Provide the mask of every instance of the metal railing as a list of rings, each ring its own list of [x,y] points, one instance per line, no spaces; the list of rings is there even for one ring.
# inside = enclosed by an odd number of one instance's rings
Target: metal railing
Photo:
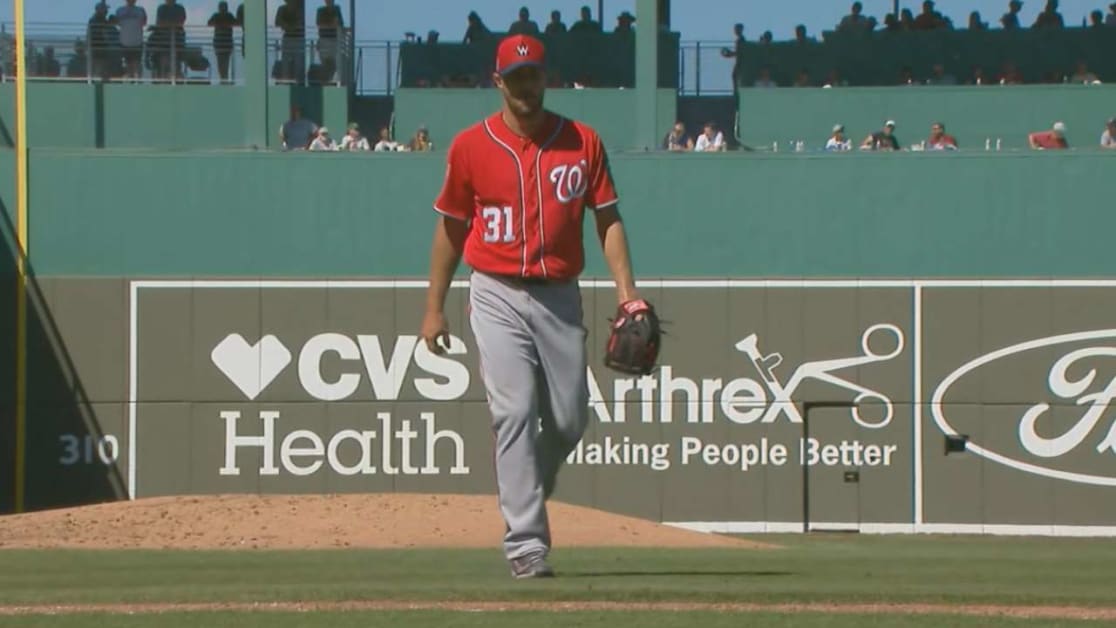
[[[242,29],[235,28],[231,39],[215,40],[214,29],[207,26],[189,26],[175,30],[147,28],[140,46],[130,49],[119,44],[119,32],[100,30],[81,24],[27,23],[26,50],[29,80],[41,80],[205,84],[244,84],[244,54]],[[285,37],[279,29],[269,28],[267,62],[272,84],[320,84],[347,85],[355,75],[350,30],[342,29],[337,38],[321,38],[316,29],[307,27],[304,37]],[[15,73],[14,24],[0,21],[0,80],[11,80]]]
[[[731,41],[682,41],[679,50],[679,94],[688,96],[715,95],[724,95],[733,93],[733,85],[732,74],[736,59],[732,57],[725,58],[723,50],[734,50],[736,44]]]

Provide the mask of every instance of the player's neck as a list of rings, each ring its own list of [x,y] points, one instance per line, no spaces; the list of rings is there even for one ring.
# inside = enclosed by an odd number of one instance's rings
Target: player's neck
[[[546,122],[546,112],[543,108],[530,117],[523,117],[517,116],[506,108],[502,110],[502,118],[506,126],[514,133],[522,137],[534,137]]]

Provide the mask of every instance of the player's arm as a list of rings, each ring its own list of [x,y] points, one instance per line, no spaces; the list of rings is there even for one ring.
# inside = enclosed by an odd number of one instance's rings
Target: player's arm
[[[604,255],[617,289],[617,297],[620,304],[638,298],[634,280],[630,255],[625,229],[618,210],[618,197],[609,164],[608,156],[599,137],[594,134],[591,139],[591,161],[589,185],[586,202],[593,208],[597,232]]]
[[[616,205],[603,208],[595,211],[596,226],[604,257],[608,265],[616,286],[618,302],[621,304],[638,298],[633,275],[630,254],[625,230]]]
[[[449,345],[449,332],[444,313],[445,300],[454,275],[462,257],[469,229],[469,219],[473,210],[474,196],[464,152],[454,142],[448,151],[446,173],[442,189],[433,207],[438,213],[431,245],[429,276],[425,312],[422,324],[421,335],[432,353],[441,354]]]

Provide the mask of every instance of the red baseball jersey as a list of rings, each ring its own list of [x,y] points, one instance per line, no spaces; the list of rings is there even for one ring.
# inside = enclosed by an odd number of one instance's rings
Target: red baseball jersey
[[[596,132],[586,125],[549,112],[536,137],[525,138],[510,130],[499,112],[458,134],[449,147],[444,185],[433,208],[444,215],[471,223],[464,251],[464,262],[479,271],[495,274],[559,280],[575,279],[585,267],[582,226],[585,209],[600,209],[616,204],[618,199],[604,147]]]

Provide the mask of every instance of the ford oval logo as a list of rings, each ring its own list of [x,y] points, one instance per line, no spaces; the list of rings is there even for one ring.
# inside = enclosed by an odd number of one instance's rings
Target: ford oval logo
[[[1083,444],[1091,435],[1116,397],[1116,377],[1097,386],[1097,370],[1090,367],[1076,377],[1071,376],[1070,371],[1073,365],[1087,358],[1103,357],[1116,358],[1116,346],[1099,346],[1095,345],[1070,351],[1052,363],[1047,379],[1050,392],[1062,399],[1069,400],[1067,404],[1079,408],[1082,414],[1073,425],[1053,437],[1039,435],[1038,423],[1050,413],[1050,403],[1036,403],[1031,405],[1020,418],[1018,433],[1021,447],[1037,458],[1055,460]],[[971,360],[945,377],[933,393],[931,400],[931,412],[936,425],[947,435],[958,435],[945,414],[949,406],[942,403],[952,385],[968,374],[997,360],[1045,347],[1074,344],[1116,338],[1116,328],[1059,335],[1015,344]],[[966,450],[992,461],[1030,473],[1077,483],[1116,486],[1116,477],[1073,472],[1015,459],[970,441],[966,443]],[[1101,438],[1096,440],[1095,449],[1098,453],[1116,452],[1116,421]]]

